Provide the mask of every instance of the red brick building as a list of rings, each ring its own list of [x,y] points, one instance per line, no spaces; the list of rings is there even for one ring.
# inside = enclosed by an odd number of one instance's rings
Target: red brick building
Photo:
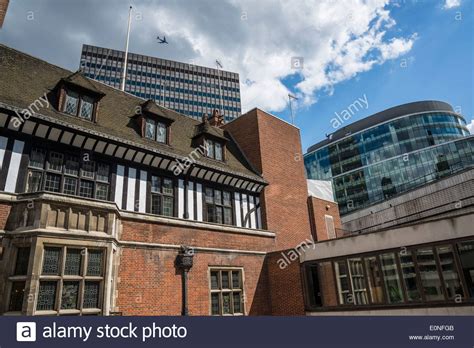
[[[9,0],[0,0],[0,29],[3,25],[3,24],[6,14],[8,8]]]
[[[302,159],[299,129],[263,111],[255,109],[224,126],[221,116],[216,113],[200,122],[85,77],[79,72],[73,73],[4,46],[0,46],[0,231],[1,247],[0,272],[0,313],[35,315],[178,315],[187,313],[191,315],[304,315],[303,287],[299,261],[289,259],[284,255],[313,240],[305,175]],[[312,204],[311,216],[317,221],[321,209]],[[282,256],[287,260],[287,267],[281,267]]]

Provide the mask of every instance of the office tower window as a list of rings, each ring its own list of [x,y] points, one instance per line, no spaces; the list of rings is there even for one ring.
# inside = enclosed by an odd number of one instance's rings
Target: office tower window
[[[412,301],[414,302],[419,301],[422,299],[420,290],[417,285],[417,278],[416,269],[414,261],[412,251],[406,250],[400,254],[400,260],[402,275],[406,290],[407,298],[408,301]]]
[[[416,249],[416,257],[417,261],[423,290],[426,301],[437,301],[444,300],[443,290],[437,267],[436,260],[433,248],[430,247],[426,248]]]
[[[452,247],[451,245],[444,245],[436,248],[438,254],[440,266],[448,300],[456,299],[456,295],[463,299],[464,295],[461,283]]]
[[[173,216],[174,214],[174,193],[173,180],[168,178],[163,178],[156,176],[152,176],[151,181],[151,213],[156,215]]]
[[[243,284],[242,269],[218,269],[210,268],[210,277],[211,315],[240,315],[244,313],[243,290]]]
[[[386,297],[389,303],[400,303],[404,301],[402,285],[401,285],[395,254],[393,253],[388,253],[386,254],[382,254],[380,257],[385,288],[386,293]]]

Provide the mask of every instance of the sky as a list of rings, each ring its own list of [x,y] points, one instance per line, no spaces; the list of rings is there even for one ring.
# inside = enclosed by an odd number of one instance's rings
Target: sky
[[[258,107],[291,123],[288,93],[293,95],[294,124],[301,130],[303,150],[345,125],[393,106],[420,100],[441,100],[450,103],[466,120],[474,133],[474,69],[473,64],[474,0],[280,0],[138,0],[134,1],[110,0],[17,0],[10,3],[4,25],[0,32],[0,43],[4,44],[73,71],[78,70],[82,43],[124,50],[129,5],[133,6],[130,42],[130,52],[138,53],[200,65],[214,67],[216,58],[221,61],[225,69],[240,73],[243,112]],[[169,45],[159,45],[156,40],[157,35],[166,37]],[[342,122],[336,123],[337,115],[346,115]]]

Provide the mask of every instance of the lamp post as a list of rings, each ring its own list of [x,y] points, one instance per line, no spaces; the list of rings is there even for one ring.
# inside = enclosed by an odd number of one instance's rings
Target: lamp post
[[[182,304],[182,315],[187,317],[188,313],[188,299],[187,276],[190,269],[192,268],[193,264],[194,249],[186,246],[181,246],[181,249],[179,253],[176,258],[175,264],[178,269],[182,270],[182,293],[183,297]]]

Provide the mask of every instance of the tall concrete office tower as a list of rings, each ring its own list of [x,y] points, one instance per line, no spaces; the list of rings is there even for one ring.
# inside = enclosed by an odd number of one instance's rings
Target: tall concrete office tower
[[[211,114],[213,109],[219,109],[223,113],[226,123],[241,115],[241,108],[239,78],[239,74],[226,71],[137,54],[129,53],[126,80],[125,91],[146,99],[154,99],[157,103],[193,118],[200,119],[204,113]],[[122,66],[126,52],[88,45],[83,45],[81,57],[81,67],[86,76],[120,89],[122,71]]]

